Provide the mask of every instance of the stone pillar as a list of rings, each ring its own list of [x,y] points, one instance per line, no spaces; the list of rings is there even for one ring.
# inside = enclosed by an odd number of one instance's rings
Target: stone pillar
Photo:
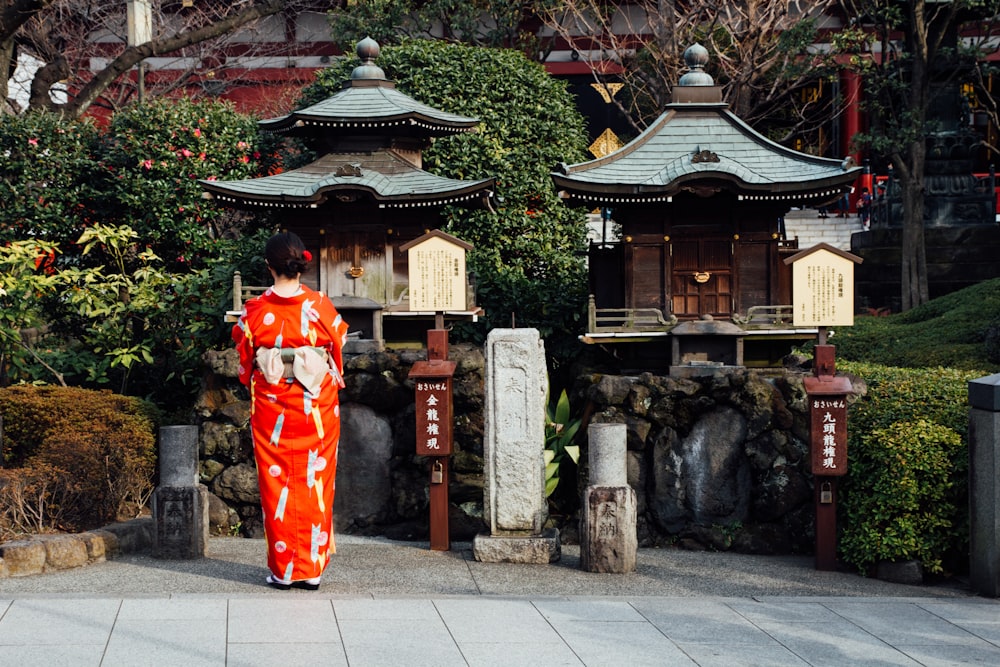
[[[157,558],[172,559],[190,559],[204,557],[209,536],[208,491],[204,485],[198,484],[197,475],[199,457],[198,440],[198,426],[162,426],[159,432],[158,470],[160,482],[152,495],[152,510],[154,522],[152,555]]]
[[[489,535],[481,534],[474,539],[473,549],[476,560],[487,562],[549,563],[561,557],[558,530],[543,528],[548,515],[545,494],[544,440],[545,436],[545,404],[548,382],[543,344],[536,329],[495,329],[488,334],[485,355],[484,515],[490,530]]]
[[[1000,373],[969,382],[968,396],[971,407],[969,421],[969,492],[970,514],[970,584],[977,593],[991,597],[1000,597]]]
[[[581,567],[584,571],[602,573],[628,573],[636,570],[637,552],[637,503],[635,491],[627,484],[627,437],[625,424],[591,424],[588,429],[589,486],[585,489],[581,505],[580,545]]]

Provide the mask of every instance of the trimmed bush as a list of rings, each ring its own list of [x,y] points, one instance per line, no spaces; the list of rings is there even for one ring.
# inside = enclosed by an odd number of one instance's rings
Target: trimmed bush
[[[863,434],[853,442],[853,461],[851,465],[852,487],[858,490],[860,481],[871,483],[861,492],[852,493],[844,507],[847,523],[840,545],[844,558],[864,571],[880,561],[920,560],[926,572],[942,573],[944,558],[959,537],[954,528],[963,521],[961,508],[955,504],[951,491],[954,485],[951,466],[963,447],[961,436],[949,428],[923,420],[894,423],[888,427]]]
[[[98,391],[66,387],[20,385],[0,390],[0,411],[4,426],[3,458],[6,468],[0,478],[0,531],[8,533],[54,530],[77,531],[92,529],[117,520],[134,517],[144,506],[154,486],[157,416],[152,405],[139,399]]]
[[[838,540],[842,559],[864,573],[880,561],[920,560],[928,573],[939,573],[964,566],[968,551],[967,475],[968,469],[967,432],[968,426],[967,383],[986,373],[939,368],[929,369],[910,369],[841,362],[840,369],[866,379],[868,393],[851,406],[849,414],[849,473],[845,479],[840,507],[842,531]]]

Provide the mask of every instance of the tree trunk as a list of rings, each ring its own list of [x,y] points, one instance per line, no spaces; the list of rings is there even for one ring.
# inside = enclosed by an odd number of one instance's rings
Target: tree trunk
[[[901,245],[901,308],[905,311],[929,301],[928,292],[927,269],[924,236],[924,162],[925,144],[921,141],[914,143],[909,152],[909,164],[904,171],[908,172],[900,181],[903,209],[903,219]]]

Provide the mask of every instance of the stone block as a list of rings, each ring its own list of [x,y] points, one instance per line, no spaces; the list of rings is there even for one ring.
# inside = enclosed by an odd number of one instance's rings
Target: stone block
[[[61,535],[57,536],[45,536],[41,541],[45,547],[46,555],[45,570],[59,570],[79,567],[86,564],[89,560],[85,543],[75,535]]]
[[[153,538],[153,517],[142,517],[105,526],[101,533],[108,532],[112,534],[117,542],[117,549],[106,536],[106,549],[109,554],[116,556],[122,553],[134,553],[150,549]]]
[[[204,557],[209,537],[208,500],[208,489],[202,485],[197,486],[175,487],[160,486],[153,492],[152,505],[154,525],[152,555],[157,558],[168,559],[191,559]]]
[[[914,560],[908,560],[899,562],[885,561],[879,562],[876,569],[876,579],[894,583],[910,585],[921,585],[923,582],[923,571],[920,561]]]
[[[47,555],[45,545],[36,540],[25,541],[10,542],[0,545],[0,557],[4,562],[9,576],[14,577],[41,574],[44,570]]]
[[[587,572],[623,574],[635,571],[637,560],[637,502],[634,490],[630,487],[588,486],[583,495],[580,531],[581,568]]]
[[[478,534],[473,541],[473,553],[477,561],[497,563],[547,564],[557,561],[561,558],[561,547],[558,529],[550,528],[537,535],[513,536]]]
[[[80,533],[76,536],[83,544],[87,553],[87,557],[90,562],[101,562],[106,560],[107,554],[107,549],[104,535],[93,532]]]
[[[335,519],[335,527],[339,530],[347,529],[356,522],[373,523],[383,520],[389,513],[392,496],[392,479],[393,437],[392,428],[387,419],[366,405],[351,402],[341,405],[341,436],[339,444],[336,476]]]

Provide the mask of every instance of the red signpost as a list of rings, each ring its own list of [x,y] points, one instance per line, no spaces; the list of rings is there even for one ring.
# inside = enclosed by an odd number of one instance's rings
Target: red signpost
[[[817,327],[817,344],[814,349],[814,376],[804,378],[809,403],[811,466],[814,477],[815,511],[815,557],[817,570],[835,570],[837,565],[836,554],[836,507],[838,478],[847,473],[847,396],[854,390],[848,378],[836,376],[835,347],[826,344],[828,326],[853,326],[854,308],[854,265],[861,262],[861,258],[821,242],[784,260],[793,267],[793,324],[797,327]]]
[[[449,501],[448,492],[450,455],[452,451],[452,428],[453,418],[452,379],[457,363],[448,359],[448,331],[441,329],[428,330],[428,360],[424,362],[415,362],[408,376],[415,381],[416,429],[416,454],[429,457],[430,465],[430,550],[446,551],[450,549],[449,522]]]
[[[815,480],[815,563],[818,570],[831,571],[836,569],[836,519],[837,479],[847,473],[847,396],[853,389],[849,379],[835,376],[835,347],[831,345],[816,345],[814,349],[814,362],[815,376],[803,379],[809,402],[811,467]]]

